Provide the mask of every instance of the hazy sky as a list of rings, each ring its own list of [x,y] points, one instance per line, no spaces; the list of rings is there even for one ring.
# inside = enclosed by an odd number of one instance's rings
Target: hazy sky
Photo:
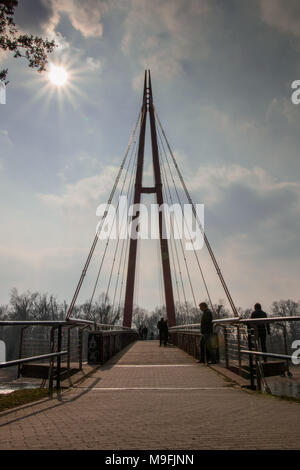
[[[0,68],[9,67],[9,81],[6,105],[0,105],[0,185],[1,205],[0,260],[0,303],[8,302],[11,287],[54,293],[61,300],[70,302],[91,243],[97,221],[96,207],[106,201],[127,146],[130,134],[140,108],[144,68],[151,69],[154,100],[170,142],[195,203],[205,203],[205,223],[206,231],[236,304],[247,308],[259,300],[267,311],[273,300],[292,298],[299,301],[300,159],[300,107],[291,103],[292,82],[300,78],[300,4],[298,0],[106,0],[22,0],[16,12],[16,21],[23,31],[56,39],[59,47],[49,60],[68,68],[69,84],[59,89],[49,83],[48,77],[28,68],[24,60],[0,54]],[[159,303],[157,252],[149,241],[141,249],[138,303],[150,309]],[[217,302],[225,297],[205,254],[200,252],[213,300]],[[198,270],[193,266],[193,282],[199,301],[205,297]],[[92,289],[92,281],[86,280],[80,300],[88,299]],[[105,290],[106,278],[98,289]]]

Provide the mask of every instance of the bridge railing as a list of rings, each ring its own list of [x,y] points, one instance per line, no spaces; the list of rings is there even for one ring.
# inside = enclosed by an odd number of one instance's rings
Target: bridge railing
[[[300,340],[300,316],[287,316],[285,317],[273,317],[254,319],[237,318],[239,317],[218,319],[213,321],[214,331],[212,344],[219,367],[224,367],[250,382],[250,388],[269,391],[270,389],[267,382],[266,377],[285,376],[292,377],[291,362],[295,348]],[[183,349],[196,358],[200,360],[200,344],[201,332],[200,323],[169,328],[173,344]],[[262,351],[260,335],[263,326],[269,325],[270,333],[266,340],[266,352]],[[300,376],[295,378],[300,382]]]
[[[88,362],[89,356],[89,337],[92,332],[102,335],[103,341],[102,354],[100,363],[108,359],[113,354],[122,348],[135,337],[133,330],[115,325],[102,324],[87,320],[72,318],[66,321],[0,321],[0,337],[6,345],[8,362],[2,363],[1,369],[8,367],[17,367],[16,378],[25,377],[43,378],[42,386],[48,381],[49,390],[52,390],[53,378],[56,378],[59,388],[62,380],[79,370],[83,370],[83,364]],[[55,356],[58,360],[55,366],[54,362]]]
[[[198,359],[200,358],[200,342],[202,334],[200,328],[200,323],[196,323],[194,324],[187,324],[169,328],[169,333],[171,337],[171,342],[176,346],[182,349],[189,354]]]
[[[121,350],[131,343],[139,339],[139,335],[137,331],[129,328],[124,329],[114,330],[108,331],[102,330],[94,330],[89,333],[88,344],[88,362],[90,363],[103,364]]]

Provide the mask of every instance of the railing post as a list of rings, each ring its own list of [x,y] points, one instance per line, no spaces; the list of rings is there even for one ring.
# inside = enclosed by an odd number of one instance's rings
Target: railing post
[[[250,353],[249,355],[249,363],[250,381],[251,389],[254,390],[255,390],[254,378],[253,361],[253,357]],[[254,350],[252,348],[251,333],[251,329],[252,328],[248,327],[248,347],[249,351],[250,351]]]
[[[57,367],[56,388],[58,392],[60,389],[60,383],[61,365],[61,356],[57,356]],[[58,333],[57,348],[57,352],[61,352],[62,336],[62,327],[60,324],[58,327]]]
[[[239,371],[239,375],[241,375],[241,352],[240,354],[241,347],[241,343],[240,328],[238,324],[237,329],[237,338],[238,354],[238,361]]]
[[[83,346],[83,331],[80,327],[78,332],[79,348],[79,369],[82,370],[82,364]]]
[[[19,352],[19,359],[23,358],[22,357],[23,342],[23,338],[24,330],[26,327],[22,327],[21,330],[20,335]],[[17,378],[20,378],[21,372],[21,363],[20,365],[19,363],[18,368]]]
[[[48,382],[49,380],[48,390],[50,395],[52,396],[53,392],[53,370],[54,358],[50,358],[49,365]],[[50,353],[53,353],[54,351],[54,327],[52,327],[50,331]]]
[[[68,372],[70,369],[71,355],[70,351],[71,341],[71,331],[70,326],[67,331],[67,349],[68,353],[67,356],[67,366]]]
[[[103,333],[101,335],[101,363],[103,364],[105,361],[105,344],[104,346],[105,337]]]
[[[224,334],[224,339],[225,357],[225,364],[226,368],[229,368],[229,364],[228,347],[228,340],[227,327],[225,326],[223,326]]]

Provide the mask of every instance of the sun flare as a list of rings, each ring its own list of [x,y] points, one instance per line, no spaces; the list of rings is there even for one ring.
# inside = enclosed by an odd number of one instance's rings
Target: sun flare
[[[68,74],[65,68],[61,66],[57,66],[53,64],[51,64],[49,75],[49,79],[52,84],[57,86],[61,86],[65,85],[68,79]]]

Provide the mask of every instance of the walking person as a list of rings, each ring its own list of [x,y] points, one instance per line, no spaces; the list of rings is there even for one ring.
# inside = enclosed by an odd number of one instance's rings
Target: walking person
[[[258,338],[260,342],[262,352],[267,352],[266,343],[266,335],[271,333],[270,332],[270,327],[269,323],[265,324],[261,323],[263,324],[257,324],[257,328]],[[251,315],[251,318],[267,318],[267,314],[263,311],[260,303],[256,303],[254,306],[254,310]],[[263,358],[264,362],[266,362],[268,358],[264,357]]]
[[[199,363],[215,363],[214,352],[212,346],[213,325],[212,321],[213,317],[212,313],[208,307],[207,303],[201,302],[199,305],[201,311],[203,312],[201,318],[201,335],[200,344],[200,358]]]

